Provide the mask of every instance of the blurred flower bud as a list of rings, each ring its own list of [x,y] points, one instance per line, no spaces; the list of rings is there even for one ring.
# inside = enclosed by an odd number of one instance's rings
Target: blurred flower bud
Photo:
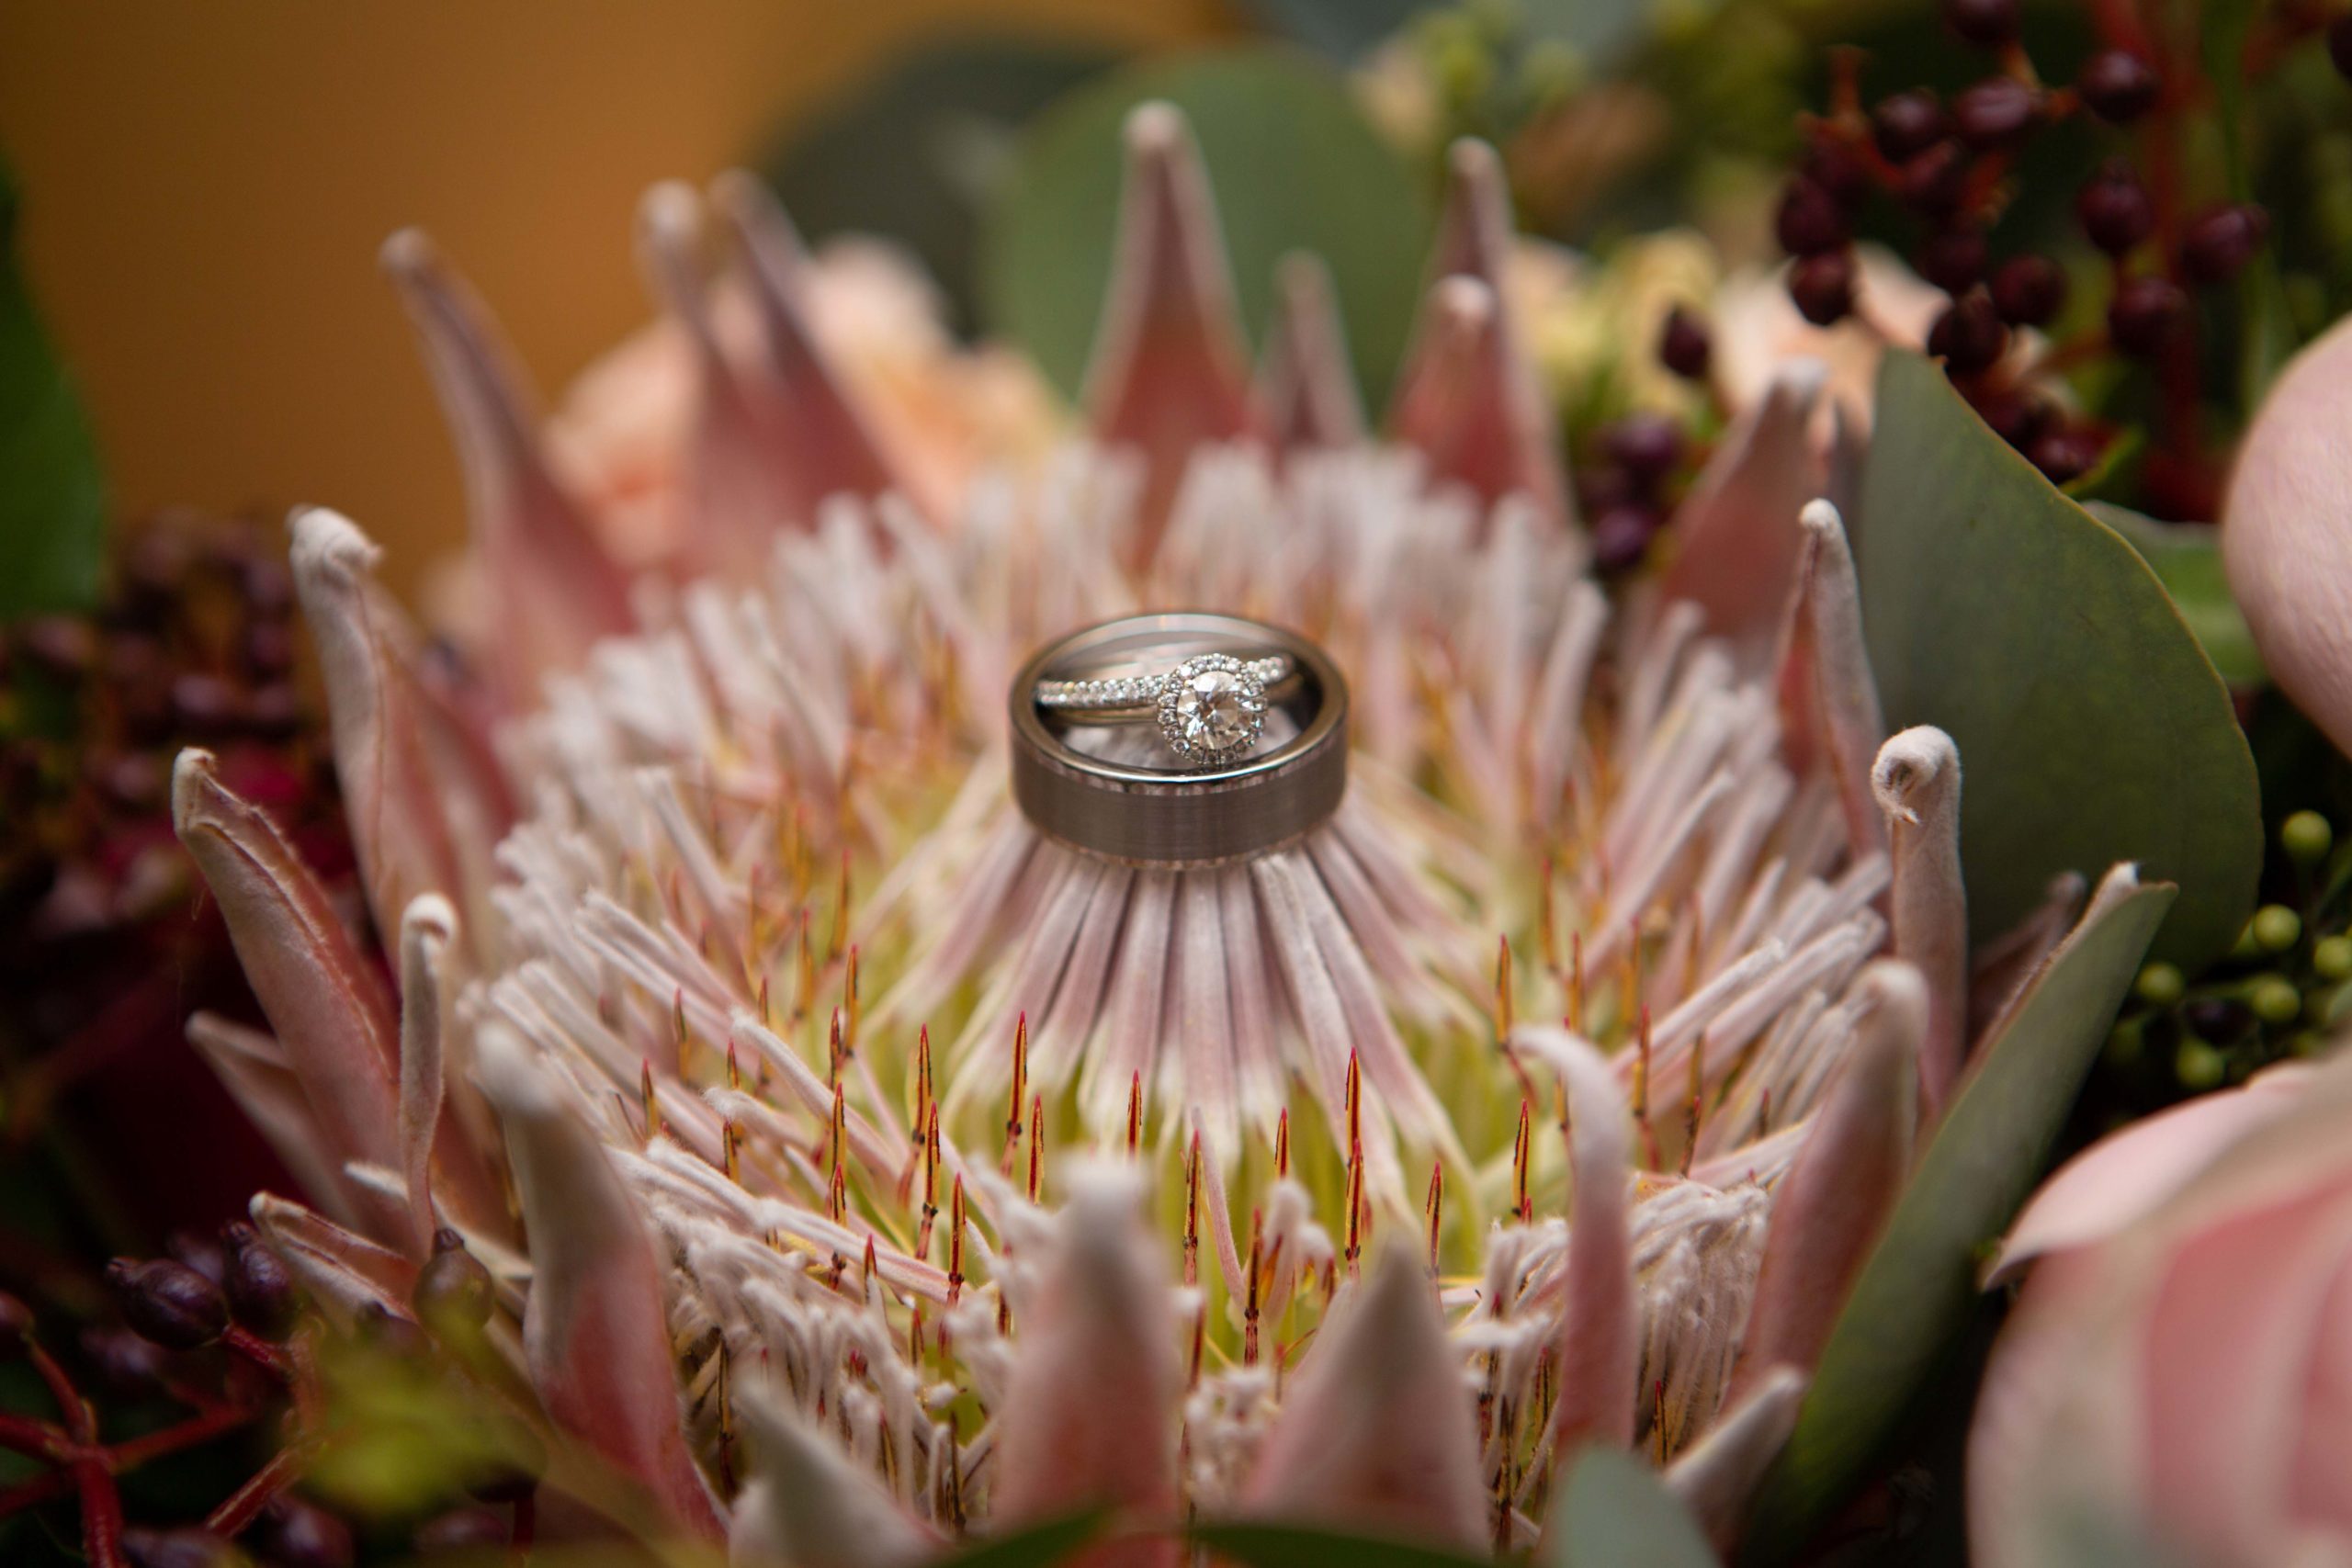
[[[2075,83],[2077,93],[2095,114],[2113,124],[2122,124],[2137,118],[2154,104],[2160,85],[2153,67],[2136,55],[2121,50],[2106,50],[2093,55],[2085,64]]]
[[[225,1538],[198,1527],[162,1530],[133,1528],[124,1531],[121,1545],[133,1568],[251,1568],[251,1560]]]
[[[227,1226],[223,1234],[227,1260],[222,1284],[234,1320],[267,1340],[281,1340],[290,1334],[299,1318],[301,1303],[300,1292],[286,1261],[264,1241],[251,1224],[240,1222]]]
[[[273,1568],[350,1568],[356,1555],[352,1529],[343,1519],[312,1503],[284,1493],[273,1501],[255,1525],[253,1537],[255,1548]]]
[[[436,1337],[447,1342],[471,1340],[489,1321],[494,1307],[494,1292],[489,1271],[466,1249],[457,1231],[443,1228],[434,1237],[434,1254],[420,1271],[410,1300],[419,1321]]]

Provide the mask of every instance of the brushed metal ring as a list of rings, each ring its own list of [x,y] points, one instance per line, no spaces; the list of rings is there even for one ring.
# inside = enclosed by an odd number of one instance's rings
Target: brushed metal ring
[[[1344,678],[1324,650],[1302,636],[1245,618],[1200,611],[1126,616],[1075,631],[1037,651],[1013,677],[1010,697],[1012,791],[1022,811],[1037,831],[1067,846],[1125,864],[1160,869],[1194,868],[1251,858],[1295,841],[1329,818],[1340,803],[1346,784],[1349,694]],[[1130,660],[1246,647],[1287,655],[1296,674],[1278,705],[1296,728],[1292,737],[1257,754],[1209,767],[1147,767],[1091,755],[1068,744],[1067,732],[1085,714],[1042,707],[1035,698],[1042,682],[1069,679]]]

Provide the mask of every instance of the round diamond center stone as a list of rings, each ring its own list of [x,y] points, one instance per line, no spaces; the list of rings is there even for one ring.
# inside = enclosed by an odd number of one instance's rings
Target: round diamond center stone
[[[1176,696],[1175,712],[1180,732],[1188,744],[1203,751],[1221,752],[1249,741],[1256,715],[1250,711],[1242,677],[1218,669],[1192,672],[1183,681]]]

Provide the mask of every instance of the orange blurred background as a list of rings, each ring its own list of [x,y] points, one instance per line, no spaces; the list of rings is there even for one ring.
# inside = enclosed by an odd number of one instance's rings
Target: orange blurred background
[[[898,50],[987,28],[1131,50],[1209,39],[1237,26],[1219,0],[707,0],[660,6],[605,0],[243,0],[228,6],[122,0],[120,4],[0,6],[0,141],[23,193],[22,245],[40,303],[91,405],[119,514],[180,502],[225,510],[315,501],[346,511],[387,545],[391,580],[405,588],[463,529],[459,477],[399,310],[373,261],[382,237],[410,222],[431,231],[487,296],[546,395],[650,312],[630,254],[630,218],[641,189],[661,177],[700,178],[747,157]]]

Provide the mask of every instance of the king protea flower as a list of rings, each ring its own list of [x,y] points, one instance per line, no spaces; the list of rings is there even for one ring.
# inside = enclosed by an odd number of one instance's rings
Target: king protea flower
[[[292,557],[334,701],[334,740],[371,908],[397,959],[395,1002],[275,828],[189,751],[175,775],[176,819],[228,917],[277,1038],[198,1019],[190,1033],[310,1183],[312,1206],[265,1195],[254,1212],[333,1312],[399,1314],[442,1226],[492,1269],[545,1416],[690,1534],[730,1533],[747,1561],[922,1562],[956,1540],[1109,1504],[1143,1529],[1106,1551],[1165,1561],[1186,1517],[1309,1519],[1477,1552],[1530,1541],[1562,1461],[1595,1442],[1646,1454],[1723,1543],[1787,1429],[1833,1316],[1965,1061],[1968,1038],[2061,939],[2072,911],[2055,905],[1993,971],[1971,976],[1956,849],[1961,762],[1939,731],[1885,734],[1864,654],[1852,563],[1805,428],[1821,377],[1792,365],[1721,445],[1678,520],[1681,553],[1656,584],[1613,606],[1590,582],[1551,423],[1497,281],[1510,234],[1493,153],[1459,148],[1423,322],[1383,434],[1366,432],[1319,270],[1293,265],[1260,374],[1249,373],[1204,175],[1181,119],[1155,106],[1133,118],[1118,266],[1079,432],[1039,467],[989,468],[946,495],[913,491],[811,323],[797,241],[750,181],[649,197],[641,239],[695,368],[679,455],[685,533],[671,570],[631,576],[602,550],[477,306],[421,239],[388,250],[460,435],[492,619],[480,649],[501,714],[429,671],[347,520],[298,513]],[[1225,607],[1296,626],[1332,649],[1356,689],[1362,753],[1343,811],[1308,841],[1242,866],[1171,874],[1097,863],[1039,840],[1007,802],[999,724],[1010,670],[1041,638],[1132,607]],[[749,301],[756,333],[720,330],[719,298]]]

